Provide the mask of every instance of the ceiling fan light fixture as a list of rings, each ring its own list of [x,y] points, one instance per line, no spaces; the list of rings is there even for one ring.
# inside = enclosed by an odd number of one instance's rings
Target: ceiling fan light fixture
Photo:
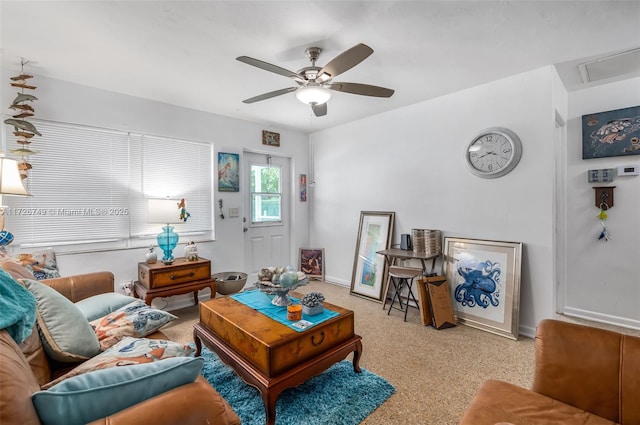
[[[314,104],[318,105],[326,103],[331,97],[331,93],[328,89],[318,86],[308,86],[304,87],[301,87],[296,90],[296,95],[297,99],[306,104],[310,105]]]

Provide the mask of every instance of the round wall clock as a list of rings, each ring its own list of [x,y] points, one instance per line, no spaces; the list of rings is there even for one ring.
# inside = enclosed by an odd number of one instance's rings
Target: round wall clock
[[[482,131],[472,139],[465,153],[465,157],[466,163],[470,171],[478,177],[487,178],[495,178],[503,176],[510,172],[517,166],[522,154],[522,145],[520,140],[514,132],[505,128],[496,127],[486,129]]]

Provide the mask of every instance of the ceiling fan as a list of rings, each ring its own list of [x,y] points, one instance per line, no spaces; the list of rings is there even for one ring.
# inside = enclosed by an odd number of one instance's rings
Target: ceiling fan
[[[319,117],[327,114],[327,107],[326,103],[331,97],[331,90],[360,95],[389,98],[394,94],[394,90],[387,88],[365,84],[344,82],[333,82],[334,78],[360,63],[373,53],[373,49],[364,44],[360,43],[337,56],[323,67],[315,66],[322,49],[318,47],[309,47],[304,51],[312,65],[294,72],[260,60],[245,56],[238,56],[237,60],[264,70],[291,78],[299,85],[266,93],[244,100],[243,103],[249,104],[293,92],[300,101],[310,105],[315,115]]]

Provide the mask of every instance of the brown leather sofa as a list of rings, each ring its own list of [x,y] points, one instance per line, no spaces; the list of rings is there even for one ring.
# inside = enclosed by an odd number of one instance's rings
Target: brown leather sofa
[[[0,425],[41,425],[30,396],[40,390],[40,386],[69,370],[68,364],[64,365],[57,364],[48,358],[40,342],[38,332],[34,332],[20,346],[15,342],[6,330],[0,330]],[[145,423],[167,425],[240,424],[239,418],[219,393],[200,376],[195,382],[180,386],[108,417],[92,422],[91,424],[129,425]],[[114,275],[109,272],[99,272],[65,278],[42,280],[74,302],[102,293],[113,292],[114,286]],[[2,268],[15,278],[28,276],[28,272],[8,264],[1,264]],[[161,332],[157,332],[148,338],[167,339]]]
[[[609,424],[640,425],[640,338],[611,331],[555,320],[548,319],[541,322],[537,328],[535,340],[535,372],[532,390],[526,389],[500,381],[491,380],[484,383],[465,413],[460,425],[493,425],[499,423],[519,425],[555,424],[570,425],[602,425]]]

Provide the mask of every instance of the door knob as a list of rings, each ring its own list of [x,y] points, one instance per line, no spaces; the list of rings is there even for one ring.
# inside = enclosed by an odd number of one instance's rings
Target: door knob
[[[248,228],[247,227],[243,227],[243,232],[247,232],[248,230]]]

